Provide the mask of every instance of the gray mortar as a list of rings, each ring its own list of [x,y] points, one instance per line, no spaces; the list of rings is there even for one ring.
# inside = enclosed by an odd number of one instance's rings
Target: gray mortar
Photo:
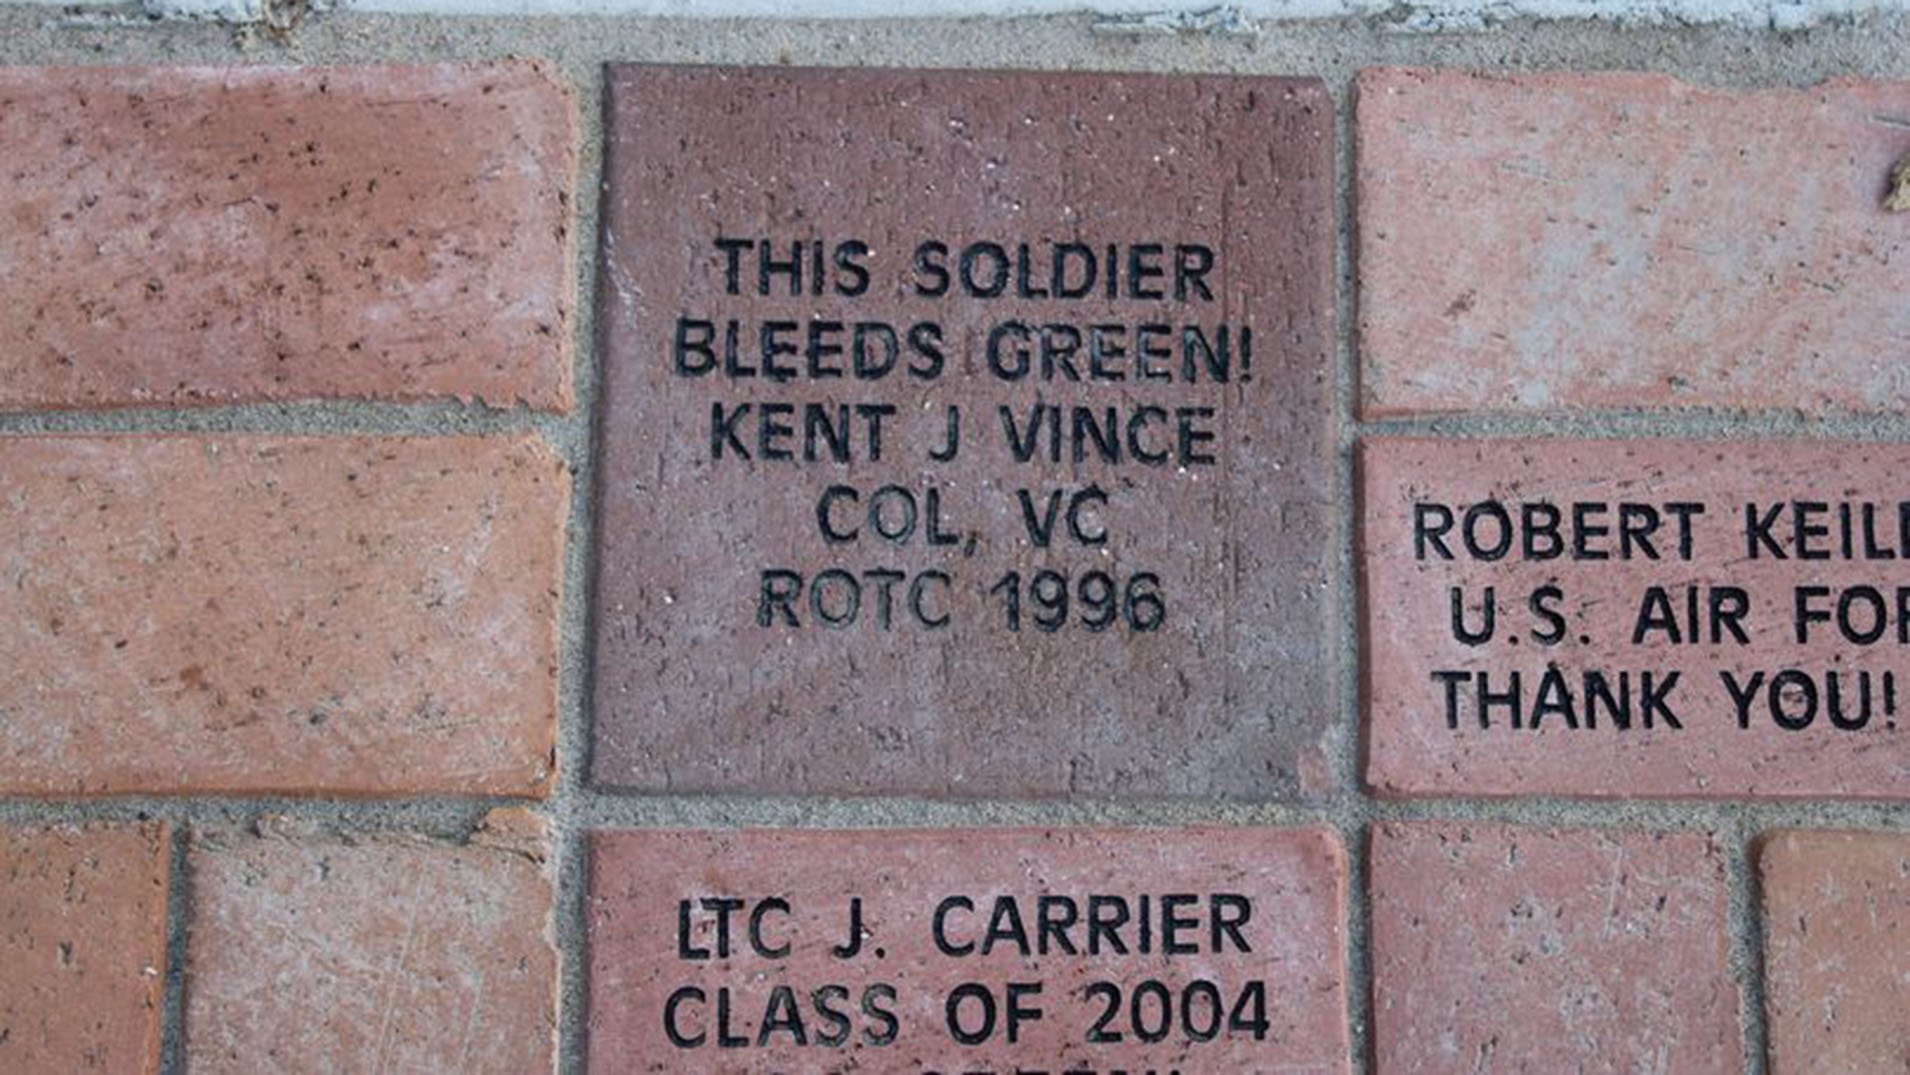
[[[1369,824],[1378,819],[1425,818],[1696,830],[1711,833],[1725,851],[1730,881],[1731,969],[1744,986],[1743,1048],[1747,1073],[1763,1075],[1766,1038],[1753,854],[1756,834],[1783,826],[1910,830],[1910,803],[1597,801],[1549,799],[1381,801],[1358,790],[1358,642],[1351,447],[1361,434],[1852,438],[1910,443],[1910,415],[1813,419],[1793,413],[1635,412],[1357,423],[1354,419],[1350,97],[1353,72],[1374,64],[1432,64],[1494,69],[1657,69],[1700,83],[1729,86],[1807,85],[1835,75],[1910,76],[1910,15],[1882,16],[1788,33],[1726,26],[1625,28],[1597,22],[1509,23],[1472,33],[1404,33],[1393,20],[1268,24],[1259,37],[1096,34],[1091,17],[843,22],[605,18],[503,19],[337,15],[312,17],[285,39],[208,24],[117,22],[45,8],[0,7],[0,63],[374,63],[525,55],[549,58],[579,93],[583,136],[578,221],[577,409],[563,417],[458,405],[399,406],[345,403],[0,416],[0,433],[193,431],[420,435],[533,429],[569,460],[576,482],[567,549],[557,786],[539,809],[552,826],[558,910],[553,932],[563,960],[560,1071],[584,1070],[586,831],[604,826],[836,826],[1331,824],[1341,830],[1353,865],[1347,925],[1351,1027],[1357,1066],[1371,1070],[1369,925],[1363,864]],[[597,191],[600,172],[600,64],[612,61],[1154,70],[1319,75],[1338,100],[1341,235],[1337,406],[1341,433],[1337,481],[1343,503],[1333,564],[1341,669],[1334,754],[1341,791],[1307,803],[1053,801],[1039,802],[610,795],[589,788],[589,593],[594,469],[590,454],[599,380],[592,341]],[[406,829],[463,840],[497,799],[421,798],[394,802],[140,797],[82,801],[0,800],[0,822],[46,823],[90,819],[164,818],[185,828],[243,826],[277,813],[340,829]],[[163,1071],[183,1072],[184,940],[191,881],[182,832],[175,846]]]

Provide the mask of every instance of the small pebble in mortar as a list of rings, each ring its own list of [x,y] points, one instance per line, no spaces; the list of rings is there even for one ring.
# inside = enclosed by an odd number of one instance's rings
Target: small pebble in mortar
[[[1906,153],[1892,168],[1889,180],[1889,189],[1883,205],[1887,212],[1897,213],[1910,211],[1910,153]]]

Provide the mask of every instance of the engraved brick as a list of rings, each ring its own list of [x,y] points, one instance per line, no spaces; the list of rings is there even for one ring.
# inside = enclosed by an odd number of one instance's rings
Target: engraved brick
[[[335,398],[395,400],[468,399],[562,411],[571,405],[572,209],[577,131],[570,91],[537,63],[353,68],[0,68],[0,139],[9,160],[0,181],[0,319],[0,409],[181,405]]]
[[[1767,1021],[1772,1075],[1899,1070],[1910,1061],[1910,916],[1910,833],[1800,832],[1771,833],[1762,843],[1759,860],[1764,911]]]
[[[1545,830],[1449,822],[1380,824],[1370,846],[1376,1070],[1395,1075],[1417,1072],[1735,1072],[1741,1070],[1738,987],[1727,965],[1727,892],[1721,852],[1704,834],[1587,830]]]
[[[1585,408],[1727,407],[1810,411],[1895,412],[1910,406],[1910,302],[1910,230],[1882,207],[1892,163],[1910,151],[1910,82],[1839,79],[1808,89],[1714,90],[1648,74],[1472,74],[1453,71],[1377,69],[1359,75],[1357,108],[1360,325],[1363,412],[1369,416],[1458,411],[1512,412]]]
[[[257,834],[197,833],[190,858],[193,916],[190,925],[185,1024],[187,1063],[197,1073],[400,1071],[511,1075],[554,1070],[557,956],[550,942],[551,886],[541,823],[522,810],[496,811],[467,845],[398,834],[325,835],[282,821],[267,821]]]
[[[1383,794],[1903,799],[1910,796],[1910,746],[1903,708],[1910,700],[1901,657],[1910,641],[1910,503],[1900,492],[1910,448],[1859,443],[1375,439],[1362,446],[1367,782]]]
[[[568,481],[561,462],[535,438],[311,439],[253,436],[50,436],[0,439],[0,530],[8,534],[0,613],[0,790],[10,794],[74,795],[135,793],[542,794],[551,776],[555,720],[558,605]]]
[[[0,1001],[0,1068],[12,1072],[159,1072],[161,998],[165,979],[170,840],[164,824],[67,826],[43,828],[0,827]]]
[[[776,1070],[961,1071],[1349,1071],[1342,919],[1346,866],[1337,834],[1325,828],[1240,828],[1181,830],[599,832],[591,844],[589,1070],[596,1072],[647,1070],[714,1075]]]
[[[1284,796],[1325,791],[1332,671],[1328,605],[1333,237],[1330,97],[1316,80],[1182,76],[615,67],[609,75],[602,340],[606,375],[597,616],[595,780],[605,785],[680,792],[897,793],[961,796]],[[945,457],[951,406],[962,416],[957,455]]]

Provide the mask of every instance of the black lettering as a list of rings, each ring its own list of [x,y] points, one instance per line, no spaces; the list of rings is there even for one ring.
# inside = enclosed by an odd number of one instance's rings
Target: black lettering
[[[998,297],[1007,289],[1010,273],[1009,258],[1004,248],[998,243],[986,241],[970,244],[962,249],[958,259],[960,278],[965,292],[973,297],[988,298]]]
[[[945,1004],[945,1019],[949,1033],[959,1044],[972,1046],[983,1043],[992,1036],[996,1019],[996,1007],[993,995],[985,985],[971,982],[959,985],[951,991]],[[962,1013],[964,1002],[974,1001],[979,1008],[979,1018],[972,1029],[965,1023]]]
[[[1645,728],[1653,727],[1654,717],[1667,727],[1681,730],[1683,726],[1668,704],[1668,699],[1673,690],[1678,686],[1682,673],[1674,670],[1664,674],[1662,679],[1655,678],[1653,672],[1642,672],[1640,688],[1640,707]]]
[[[847,240],[836,247],[833,258],[837,272],[835,288],[838,294],[850,297],[862,296],[867,290],[870,280],[869,272],[861,261],[871,253],[868,244],[859,240]]]
[[[1470,506],[1464,514],[1462,526],[1462,540],[1469,554],[1475,559],[1493,561],[1501,559],[1510,551],[1514,540],[1513,525],[1510,517],[1503,505],[1496,501],[1488,501]],[[1496,536],[1492,544],[1482,544],[1479,536],[1480,520],[1488,520],[1496,529]]]
[[[1490,641],[1496,633],[1496,588],[1488,586],[1483,591],[1480,609],[1480,624],[1476,629],[1465,623],[1465,604],[1463,587],[1454,586],[1449,589],[1451,633],[1456,640],[1469,647],[1478,647]]]
[[[832,320],[813,320],[808,324],[807,343],[804,352],[808,378],[817,380],[842,378],[845,370],[838,364],[832,364],[824,360],[838,358],[844,354],[844,346],[840,338],[845,329],[843,322]]]
[[[759,1028],[755,1044],[758,1049],[768,1047],[776,1034],[786,1034],[789,1038],[789,1044],[805,1047],[808,1043],[808,1036],[793,989],[787,985],[776,985],[772,991],[766,1010],[763,1022]]]
[[[799,627],[800,623],[794,609],[795,602],[802,591],[803,581],[801,574],[787,569],[765,569],[761,572],[757,616],[758,626],[767,628],[775,624],[779,615],[784,626]]]
[[[845,987],[835,984],[825,984],[811,993],[811,1002],[816,1011],[821,1023],[814,1036],[815,1043],[824,1047],[837,1048],[846,1044],[850,1038],[852,1022],[847,1013],[836,1005],[847,1001],[849,993]]]
[[[1414,526],[1415,560],[1426,561],[1429,548],[1435,550],[1440,558],[1449,561],[1454,559],[1454,555],[1445,542],[1445,534],[1450,531],[1456,521],[1452,510],[1444,504],[1419,502],[1414,504]]]
[[[1230,942],[1236,952],[1248,953],[1252,951],[1242,932],[1252,918],[1253,910],[1251,900],[1244,895],[1217,893],[1210,896],[1210,903],[1212,907],[1212,928],[1210,946],[1214,954],[1226,953]]]
[[[717,359],[714,347],[715,327],[711,321],[679,317],[676,328],[673,347],[674,368],[676,375],[687,377],[701,376],[717,369]]]
[[[741,295],[741,254],[754,246],[754,240],[718,236],[715,240],[715,245],[725,255],[725,288],[728,295]]]
[[[1089,895],[1088,900],[1088,952],[1090,956],[1099,955],[1104,951],[1119,955],[1128,955],[1128,948],[1119,929],[1129,921],[1130,912],[1126,901],[1120,897],[1097,895]]]
[[[1195,932],[1200,927],[1200,919],[1178,913],[1181,909],[1196,906],[1199,902],[1199,897],[1191,894],[1166,894],[1161,897],[1160,904],[1162,915],[1162,950],[1168,955],[1184,955],[1199,954],[1200,946],[1197,941],[1181,939],[1184,934]]]
[[[949,289],[951,278],[945,263],[948,252],[947,244],[931,240],[919,244],[915,249],[913,263],[916,274],[915,293],[922,297],[940,297],[946,295]]]
[[[1037,947],[1040,955],[1048,955],[1051,951],[1074,955],[1078,954],[1069,931],[1078,923],[1080,915],[1078,906],[1071,897],[1056,895],[1044,895],[1039,898],[1037,920],[1038,936]]]
[[[1213,407],[1177,407],[1179,456],[1183,465],[1211,465],[1217,461],[1216,456],[1210,452],[1201,451],[1196,445],[1212,443],[1218,439],[1211,429],[1195,425],[1196,419],[1212,419],[1217,412]]]
[[[1205,279],[1216,263],[1212,248],[1198,244],[1181,244],[1175,248],[1175,277],[1174,294],[1176,301],[1185,302],[1193,295],[1197,295],[1202,301],[1213,302],[1214,296]]]
[[[863,1038],[866,1044],[877,1047],[886,1046],[894,1042],[899,1032],[899,1022],[892,1009],[883,1007],[878,1001],[885,1001],[892,1005],[897,997],[895,987],[884,983],[878,983],[865,988],[862,998],[861,1009],[864,1016],[874,1021],[874,1025],[866,1026],[863,1031]]]
[[[676,1049],[691,1049],[701,1046],[707,1039],[707,1031],[699,1031],[693,1035],[682,1033],[678,1019],[679,1008],[686,1002],[705,1003],[707,998],[703,990],[695,986],[684,986],[671,993],[666,1003],[664,1011],[664,1026],[667,1038]]]
[[[740,403],[726,414],[724,403],[719,401],[712,403],[711,411],[710,453],[712,461],[722,459],[726,450],[746,461],[750,459],[749,451],[738,435],[737,425],[748,415],[752,407],[751,403]]]
[[[1150,285],[1150,281],[1164,277],[1165,272],[1159,261],[1163,254],[1163,247],[1157,243],[1141,243],[1130,246],[1128,252],[1128,298],[1152,300],[1165,298],[1165,292],[1158,286]]]
[[[939,377],[945,368],[946,358],[943,348],[943,329],[937,322],[921,322],[911,325],[907,334],[909,349],[914,357],[909,364],[909,374],[919,380],[933,380]]]
[[[1757,505],[1753,503],[1745,506],[1745,530],[1747,542],[1747,558],[1753,560],[1759,559],[1762,549],[1771,559],[1783,560],[1788,558],[1784,549],[1773,537],[1772,531],[1783,510],[1783,504],[1772,505],[1768,513],[1760,514]]]
[[[909,594],[909,606],[911,614],[920,625],[929,629],[941,629],[949,627],[950,615],[946,610],[938,616],[931,615],[927,608],[928,604],[927,595],[931,584],[939,585],[944,595],[952,583],[952,578],[948,573],[938,570],[929,570],[921,573],[912,581]]]
[[[795,432],[793,424],[788,420],[795,412],[795,406],[789,403],[767,402],[759,405],[757,448],[759,457],[766,460],[787,461],[794,459],[794,453],[788,444]]]
[[[692,909],[691,901],[683,900],[678,903],[678,958],[687,961],[698,961],[711,959],[711,954],[707,949],[696,946],[693,942]]]
[[[854,505],[859,503],[859,495],[854,488],[846,485],[832,485],[826,488],[816,507],[816,516],[819,530],[826,542],[832,545],[853,543],[858,537],[858,527],[852,526],[845,530],[836,528],[832,521],[831,508],[836,501],[845,500]]]
[[[962,957],[974,953],[975,945],[972,941],[959,944],[950,941],[947,926],[948,916],[955,910],[973,912],[974,906],[972,900],[964,896],[951,896],[940,901],[932,917],[931,926],[932,937],[939,951],[944,955],[952,957]]]
[[[749,918],[748,935],[752,951],[755,955],[768,959],[786,959],[792,949],[787,941],[778,946],[767,941],[766,920],[772,913],[786,917],[790,911],[790,905],[784,898],[772,897],[760,901],[753,907]]]
[[[861,584],[854,575],[840,569],[829,569],[816,574],[810,582],[810,610],[813,618],[834,629],[843,629],[853,624],[859,614],[861,602]],[[839,610],[831,611],[825,590],[832,587],[841,591],[842,598]]]
[[[1564,599],[1563,590],[1557,586],[1548,584],[1537,588],[1529,597],[1529,608],[1537,622],[1531,635],[1540,645],[1556,645],[1565,639],[1567,632],[1567,621],[1555,606]]]

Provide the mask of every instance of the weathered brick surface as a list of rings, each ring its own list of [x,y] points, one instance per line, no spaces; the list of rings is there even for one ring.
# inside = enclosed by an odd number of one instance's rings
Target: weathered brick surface
[[[1494,825],[1441,822],[1380,824],[1370,847],[1375,1048],[1378,1071],[1391,1075],[1415,1072],[1689,1072],[1719,1075],[1740,1070],[1739,993],[1727,967],[1727,896],[1722,855],[1705,835],[1604,830],[1536,830]]]
[[[1360,322],[1363,409],[1369,417],[1420,412],[1666,407],[1894,411],[1909,406],[1910,232],[1882,207],[1891,163],[1910,150],[1910,106],[1910,82],[1836,80],[1811,89],[1709,90],[1646,74],[1472,74],[1450,71],[1377,69],[1359,76],[1357,114]]]
[[[821,832],[599,831],[591,844],[589,1066],[593,1072],[754,1073],[767,1071],[976,1072],[1042,1071],[1331,1072],[1348,1070],[1342,906],[1346,867],[1338,837],[1330,829],[1236,829]],[[1013,1007],[1040,1012],[1008,1029],[1010,983],[1020,990]],[[979,991],[992,993],[996,1019],[989,1028]],[[957,1027],[976,1040],[959,1045],[950,1026],[952,1000]],[[740,900],[722,921],[719,900]]]
[[[538,794],[550,781],[556,705],[557,628],[568,479],[558,458],[535,438],[311,439],[252,436],[55,436],[0,439],[0,532],[6,533],[0,606],[0,791],[15,794],[255,792]]]
[[[1910,449],[1898,445],[1771,442],[1432,440],[1367,440],[1361,452],[1364,521],[1361,534],[1368,783],[1386,794],[1900,798],[1910,796],[1910,685],[1900,659],[1910,635],[1910,506],[1901,495]],[[1493,637],[1479,638],[1488,587],[1496,610]],[[1517,675],[1518,713],[1504,700]],[[1467,635],[1454,625],[1455,593]]]
[[[187,1063],[193,1072],[447,1072],[512,1075],[554,1070],[557,956],[550,942],[551,891],[541,824],[522,811],[499,811],[465,846],[398,834],[327,836],[268,821],[259,834],[197,833],[190,859],[192,900],[185,1024]]]
[[[0,1070],[23,1073],[58,1072],[154,1073],[159,1070],[161,996],[165,980],[170,841],[164,824],[43,828],[0,827],[0,1020]]]
[[[355,68],[0,68],[0,222],[0,409],[196,404],[323,398],[427,399],[452,397],[561,410],[571,404],[572,214],[577,127],[569,91],[538,64],[513,63]]]
[[[1910,1069],[1910,833],[1785,832],[1767,836],[1759,856],[1764,916],[1768,1031],[1772,1075],[1890,1072]]]
[[[601,346],[605,377],[593,775],[601,784],[677,792],[1294,797],[1330,789],[1331,550],[1332,101],[1317,79],[1069,73],[629,67],[608,72]],[[952,407],[959,416],[957,452],[945,454]]]

